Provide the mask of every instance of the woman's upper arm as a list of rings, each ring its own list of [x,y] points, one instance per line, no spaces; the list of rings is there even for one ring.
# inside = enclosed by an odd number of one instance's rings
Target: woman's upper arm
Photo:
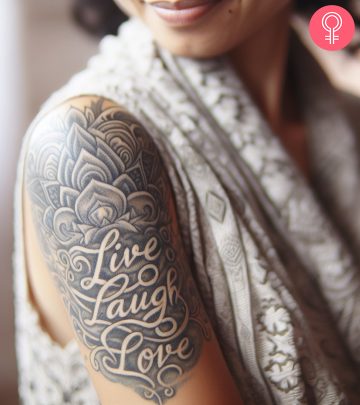
[[[167,174],[154,143],[142,126],[126,111],[111,101],[92,96],[84,96],[69,100],[45,116],[33,127],[26,161],[26,192],[29,197],[34,225],[37,230],[44,257],[64,302],[93,382],[104,405],[125,403],[140,404],[152,399],[155,403],[183,404],[238,404],[240,400],[234,384],[225,364],[195,286],[180,239],[173,198]]]

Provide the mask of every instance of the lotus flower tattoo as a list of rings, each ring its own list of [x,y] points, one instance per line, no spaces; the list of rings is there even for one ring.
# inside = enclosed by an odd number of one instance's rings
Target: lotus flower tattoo
[[[159,218],[159,208],[161,204],[158,189],[153,186],[153,175],[156,168],[156,153],[142,150],[142,143],[135,143],[137,127],[134,123],[127,123],[117,117],[118,109],[101,114],[95,120],[94,108],[81,112],[73,107],[68,113],[63,125],[57,129],[58,135],[51,130],[42,141],[43,146],[38,149],[37,156],[29,155],[30,178],[34,179],[30,188],[42,205],[46,207],[43,220],[49,231],[54,231],[56,237],[65,245],[80,243],[88,244],[96,241],[111,228],[127,229],[136,232],[156,223]],[[57,145],[56,138],[66,135],[66,142],[60,149]],[[53,137],[53,147],[49,149],[48,137]],[[129,132],[134,135],[129,137]]]

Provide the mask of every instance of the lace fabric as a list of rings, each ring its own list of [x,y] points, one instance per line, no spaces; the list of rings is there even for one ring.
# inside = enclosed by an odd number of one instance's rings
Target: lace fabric
[[[337,404],[357,398],[357,368],[349,358],[348,351],[356,363],[360,362],[360,275],[358,258],[343,241],[346,235],[360,241],[360,226],[350,218],[358,212],[360,173],[354,133],[336,106],[331,87],[295,35],[291,44],[291,57],[303,90],[299,90],[308,126],[313,173],[322,194],[318,195],[303,177],[266,122],[226,59],[197,60],[174,56],[155,44],[149,31],[135,18],[122,25],[118,36],[102,40],[100,53],[89,61],[88,68],[78,74],[43,106],[40,115],[64,100],[80,94],[95,94],[112,99],[124,106],[144,125],[156,142],[168,171],[175,196],[181,231],[186,250],[193,263],[193,273],[212,321],[226,360],[246,404]],[[25,404],[94,404],[99,403],[74,341],[62,349],[40,328],[38,316],[29,299],[23,248],[21,196],[23,166],[30,129],[24,141],[18,172],[16,210],[15,290],[16,294],[17,340],[21,398]],[[325,208],[326,201],[331,201],[333,218]]]

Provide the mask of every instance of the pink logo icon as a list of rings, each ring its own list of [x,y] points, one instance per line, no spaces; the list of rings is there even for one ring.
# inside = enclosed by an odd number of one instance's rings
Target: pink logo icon
[[[354,20],[350,13],[345,9],[339,6],[330,5],[318,9],[313,15],[310,21],[309,28],[310,34],[316,45],[323,49],[333,51],[345,48],[351,41],[355,32],[355,25]]]

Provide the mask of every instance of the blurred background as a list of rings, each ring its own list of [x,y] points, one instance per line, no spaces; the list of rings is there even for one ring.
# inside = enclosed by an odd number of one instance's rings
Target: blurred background
[[[71,0],[52,1],[46,0],[0,0],[0,134],[0,193],[1,199],[0,222],[0,389],[0,405],[14,405],[18,404],[14,342],[12,279],[12,267],[11,258],[12,254],[13,192],[18,154],[23,134],[42,104],[52,92],[62,85],[76,72],[82,69],[90,55],[96,52],[98,41],[85,33],[73,23],[70,12]],[[314,53],[333,79],[334,83],[349,94],[360,94],[360,51],[355,58],[343,52],[331,53],[313,47],[307,33],[307,22],[299,19],[298,28]]]
[[[95,53],[98,41],[90,37],[73,23],[70,14],[70,0],[53,1],[45,0],[0,0],[0,153],[0,194],[1,198],[0,221],[0,372],[0,405],[14,405],[18,404],[13,326],[12,267],[11,259],[12,251],[13,189],[19,148],[24,132],[41,105],[51,93],[65,83],[74,72],[82,69],[90,55]]]

